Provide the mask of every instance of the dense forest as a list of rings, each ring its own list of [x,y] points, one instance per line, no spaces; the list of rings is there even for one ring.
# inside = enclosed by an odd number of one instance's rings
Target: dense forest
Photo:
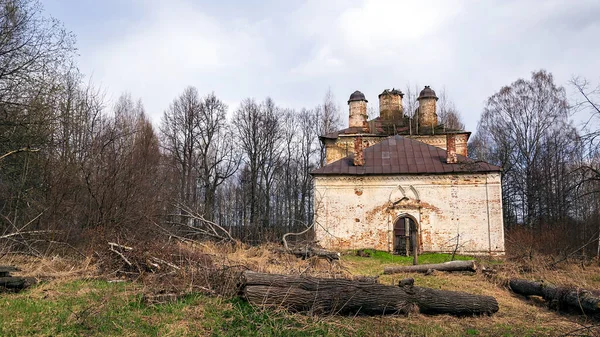
[[[32,0],[3,1],[0,10],[0,254],[19,249],[38,255],[54,249],[83,250],[96,243],[204,236],[220,239],[230,235],[249,243],[281,239],[281,233],[302,231],[312,223],[314,199],[310,171],[324,163],[324,149],[317,136],[342,128],[342,112],[331,92],[325,93],[321,104],[297,110],[281,108],[273,99],[244,99],[239,106],[229,107],[214,93],[199,93],[193,86],[185,87],[165,110],[161,121],[150,122],[142,103],[125,93],[113,104],[108,104],[99,88],[88,82],[77,68],[75,38],[60,22],[45,16],[39,3]],[[600,256],[600,153],[597,146],[600,139],[600,90],[581,77],[564,84],[575,95],[568,97],[566,88],[555,82],[551,73],[541,70],[532,73],[531,79],[520,79],[502,88],[487,100],[476,132],[471,139],[469,150],[471,157],[503,166],[504,216],[509,240],[526,240],[531,247],[550,252],[577,250]],[[445,98],[440,101],[440,116],[447,125],[463,126],[450,100]],[[571,117],[577,111],[591,119],[583,126],[576,124]]]

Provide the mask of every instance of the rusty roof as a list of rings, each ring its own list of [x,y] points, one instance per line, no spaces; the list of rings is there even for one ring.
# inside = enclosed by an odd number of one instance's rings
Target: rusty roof
[[[311,172],[314,175],[385,175],[406,174],[410,175],[425,174],[441,174],[487,172],[501,171],[500,167],[485,162],[477,161],[457,154],[458,164],[446,164],[446,150],[401,136],[393,136],[364,150],[364,166],[353,166],[353,154]]]
[[[351,94],[349,99],[348,102],[349,103],[353,101],[363,101],[368,102],[364,94],[358,90],[357,90]]]
[[[421,91],[417,100],[419,100],[423,98],[435,98],[437,102],[438,98],[434,90],[429,87],[431,86],[425,86],[423,90]]]

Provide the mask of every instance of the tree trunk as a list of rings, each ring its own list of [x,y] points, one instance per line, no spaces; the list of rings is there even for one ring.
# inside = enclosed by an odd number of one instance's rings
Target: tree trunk
[[[407,266],[390,266],[384,268],[384,274],[390,274],[406,272],[412,272],[425,273],[430,270],[447,271],[476,271],[476,265],[474,260],[470,260],[468,261],[453,261],[437,264],[430,264]]]
[[[9,266],[0,266],[0,277],[8,277],[10,272],[12,272],[19,271],[19,269],[15,267]]]
[[[281,306],[293,311],[306,311],[318,314],[363,314],[372,315],[395,314],[406,314],[416,308],[422,313],[433,314],[450,314],[459,316],[485,314],[492,314],[498,311],[498,304],[494,297],[417,287],[410,285],[401,287],[382,285],[372,281],[337,279],[328,279],[259,273],[247,271],[243,273],[242,294],[247,301],[254,305]]]
[[[308,258],[315,256],[326,259],[330,261],[339,260],[340,254],[336,252],[329,251],[319,248],[308,246],[303,247],[292,247],[288,249],[284,248],[276,250],[282,253],[287,253],[292,254],[303,259]]]
[[[565,287],[557,287],[547,283],[530,281],[519,279],[511,279],[509,283],[511,290],[518,294],[526,296],[540,296],[548,302],[549,307],[562,310],[588,314],[596,314],[600,313],[600,294],[589,290]]]
[[[25,286],[25,280],[24,278],[16,277],[0,277],[0,288],[3,287],[9,289],[23,289]]]

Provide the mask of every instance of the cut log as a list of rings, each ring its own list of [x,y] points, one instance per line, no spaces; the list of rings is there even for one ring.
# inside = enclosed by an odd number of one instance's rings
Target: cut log
[[[525,296],[540,296],[547,302],[549,307],[566,311],[588,314],[600,314],[600,293],[584,289],[568,287],[558,287],[547,283],[530,281],[519,279],[511,279],[509,282],[510,289],[516,293]]]
[[[409,286],[413,286],[414,284],[414,279],[412,278],[406,278],[401,280],[400,280],[398,284],[399,287]]]
[[[330,279],[259,273],[247,271],[243,274],[241,294],[250,303],[254,305],[280,306],[293,311],[305,311],[317,314],[363,314],[372,315],[395,314],[406,314],[417,308],[420,312],[428,314],[448,314],[460,316],[469,315],[492,314],[498,311],[498,304],[495,297],[417,287],[409,285],[401,287],[385,285],[357,280],[337,279]]]
[[[310,246],[305,246],[301,247],[292,247],[286,250],[285,248],[278,249],[279,252],[292,254],[303,259],[308,258],[315,256],[317,257],[324,258],[330,261],[339,260],[340,254],[336,252],[328,251],[324,249],[316,247]]]
[[[13,266],[0,266],[0,277],[6,277],[10,276],[10,272],[14,272],[19,271],[19,269]]]
[[[426,273],[430,270],[445,271],[477,271],[476,265],[474,260],[470,260],[468,261],[453,261],[437,264],[428,264],[408,266],[389,266],[384,268],[384,274],[390,274],[406,272]]]
[[[0,287],[1,287],[9,289],[20,289],[18,290],[25,288],[25,279],[20,277],[0,277]]]

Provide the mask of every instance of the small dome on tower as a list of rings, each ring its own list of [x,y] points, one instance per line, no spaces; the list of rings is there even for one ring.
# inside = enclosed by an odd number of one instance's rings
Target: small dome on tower
[[[430,88],[430,86],[425,86],[423,90],[421,91],[417,100],[419,100],[423,98],[435,98],[437,101],[438,97],[436,95],[435,91]]]
[[[349,99],[348,102],[349,103],[353,101],[363,101],[368,102],[365,97],[365,95],[361,92],[357,90],[355,92],[351,94]]]

